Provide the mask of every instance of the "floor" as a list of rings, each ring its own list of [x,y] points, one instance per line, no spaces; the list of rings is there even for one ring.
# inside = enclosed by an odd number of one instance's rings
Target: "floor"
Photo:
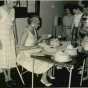
[[[0,75],[0,88],[31,88],[31,73],[29,73],[29,72],[24,74],[23,76],[25,83],[24,87],[21,82],[18,74],[16,70],[17,69],[13,69],[11,70],[12,72],[12,77],[14,81],[8,82],[10,83],[5,83],[4,78],[4,76],[2,72]],[[49,81],[53,83],[54,84],[50,87],[48,88],[54,88],[55,87],[59,88],[64,87],[68,87],[68,80],[69,72],[64,68],[59,70],[55,69],[55,79],[53,80],[51,80],[48,78]],[[73,70],[72,80],[71,87],[81,87],[79,86],[80,80],[80,75],[78,75],[76,70]],[[41,75],[37,76],[38,75],[34,75],[34,88],[47,88],[49,87],[45,87],[40,81]],[[82,86],[83,88],[86,87],[88,88],[88,80],[87,80],[85,81],[84,81]]]

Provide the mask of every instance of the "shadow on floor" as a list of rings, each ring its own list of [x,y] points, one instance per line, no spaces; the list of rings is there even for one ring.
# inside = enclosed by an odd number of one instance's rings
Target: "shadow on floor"
[[[32,78],[32,74],[29,72],[24,74],[23,76],[24,82],[25,80],[25,85],[23,86],[20,79],[18,74],[16,70],[17,69],[13,69],[11,70],[12,74],[12,77],[14,81],[13,81],[8,84],[4,81],[4,75],[2,72],[0,75],[0,88],[31,88],[31,84],[32,84],[31,80]],[[64,87],[68,87],[69,73],[65,68],[59,70],[55,69],[55,80],[51,80],[48,78],[49,81],[53,83],[54,84],[50,87],[48,88],[61,87],[59,88]],[[72,78],[71,87],[80,87],[80,84],[79,86],[80,82],[80,74],[79,76],[75,70],[73,72]],[[37,76],[38,75],[34,75],[34,88],[46,88],[40,81],[41,75]],[[83,87],[88,87],[88,80],[87,80],[83,82]]]

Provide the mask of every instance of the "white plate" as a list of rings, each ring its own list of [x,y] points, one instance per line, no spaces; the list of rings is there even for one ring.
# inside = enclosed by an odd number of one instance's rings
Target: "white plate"
[[[63,63],[72,61],[72,59],[66,59],[62,60],[54,60],[57,62]]]
[[[32,53],[33,56],[45,56],[43,53],[39,52],[37,53]]]
[[[43,49],[39,48],[34,48],[36,49],[31,49],[32,52],[39,52]]]
[[[55,54],[54,59],[55,57],[55,61],[60,62],[68,62],[72,60],[69,55],[61,51],[59,51]]]

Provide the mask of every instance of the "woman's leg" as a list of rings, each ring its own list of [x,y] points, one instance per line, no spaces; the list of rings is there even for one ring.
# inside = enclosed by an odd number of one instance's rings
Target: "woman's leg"
[[[47,80],[47,73],[46,71],[43,75],[42,73],[41,82],[46,86],[51,86],[53,84],[51,83]]]
[[[8,80],[8,78],[7,74],[6,69],[3,70],[5,78],[5,82],[9,81]]]
[[[9,69],[4,69],[4,71],[5,81],[7,82],[11,80],[12,80],[11,77],[11,70]]]
[[[9,69],[7,70],[8,78],[9,81],[12,80],[11,75],[11,69]]]

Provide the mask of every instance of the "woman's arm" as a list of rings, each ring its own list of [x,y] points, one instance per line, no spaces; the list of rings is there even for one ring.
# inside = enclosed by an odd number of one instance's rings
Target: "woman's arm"
[[[21,38],[18,45],[17,44],[16,48],[21,49],[23,49],[25,44],[26,38],[27,40],[28,33],[25,31],[24,31],[21,36]]]
[[[28,50],[32,48],[36,45],[36,41],[33,36],[30,32],[26,30],[26,31],[23,32],[21,38],[19,45],[17,47],[18,49],[23,50]],[[31,43],[31,39],[33,43],[32,45]]]

